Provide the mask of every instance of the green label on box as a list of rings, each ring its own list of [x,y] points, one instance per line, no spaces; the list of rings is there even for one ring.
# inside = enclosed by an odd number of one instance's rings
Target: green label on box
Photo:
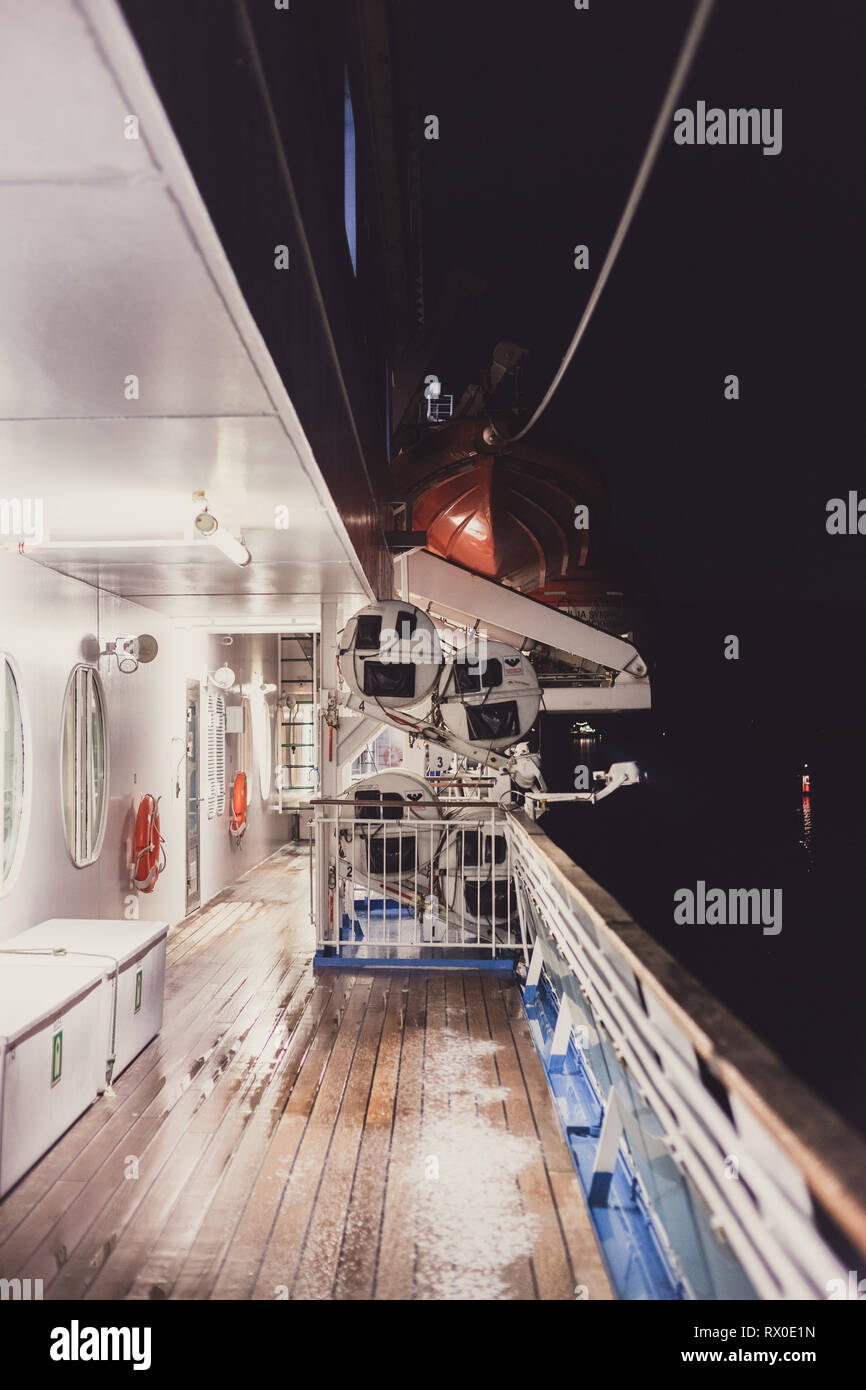
[[[53,1039],[51,1084],[53,1085],[61,1078],[62,1062],[62,1029],[54,1034]]]
[[[134,1012],[139,1012],[142,1000],[142,980],[143,972],[140,968],[136,975],[135,998]]]

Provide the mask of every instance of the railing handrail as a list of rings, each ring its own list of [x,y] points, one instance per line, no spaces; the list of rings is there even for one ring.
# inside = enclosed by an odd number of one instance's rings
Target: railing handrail
[[[311,849],[314,888],[310,904],[318,945],[354,955],[359,939],[364,953],[372,943],[392,953],[423,950],[443,957],[470,951],[509,960],[517,950],[528,960],[524,924],[513,882],[504,812],[494,803],[463,801],[456,805],[409,801],[323,797],[309,804],[313,807]],[[492,847],[489,859],[481,847],[487,839],[502,846],[502,855]],[[408,912],[389,918],[386,903],[398,904]],[[417,850],[404,862],[404,847],[413,840]],[[354,894],[361,894],[361,912],[355,917]],[[472,858],[470,844],[478,838],[478,851]],[[386,812],[381,817],[364,814],[369,809]],[[382,920],[373,903],[381,899]],[[388,815],[395,808],[409,814]],[[484,895],[489,888],[490,902],[486,906]],[[395,858],[388,863],[389,847]],[[505,900],[498,896],[504,886]]]
[[[508,826],[529,853],[540,857],[563,891],[611,947],[625,961],[641,985],[682,1032],[711,1071],[742,1104],[782,1150],[845,1236],[866,1257],[866,1143],[831,1109],[788,1070],[776,1055],[644,930],[609,893],[589,877],[523,811],[506,811]]]

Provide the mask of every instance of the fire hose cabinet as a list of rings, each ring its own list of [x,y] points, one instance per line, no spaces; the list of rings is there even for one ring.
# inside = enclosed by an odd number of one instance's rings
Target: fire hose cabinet
[[[23,963],[14,957],[0,955],[0,1198],[56,1141],[96,1098],[105,1074],[104,1022],[106,989],[104,973],[98,961],[83,964]]]
[[[64,951],[63,959],[71,964],[92,966],[102,971],[105,981],[102,1030],[103,1063],[114,1054],[112,1079],[116,1078],[161,1030],[164,1006],[167,922],[81,919],[49,919],[1,943],[4,950]],[[33,957],[47,961],[58,960],[58,956]],[[106,1086],[106,1068],[104,1064],[101,1090]]]

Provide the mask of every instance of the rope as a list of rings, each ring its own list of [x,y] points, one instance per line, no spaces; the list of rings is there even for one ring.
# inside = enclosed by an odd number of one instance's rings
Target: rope
[[[499,437],[503,442],[516,442],[525,436],[538,421],[556,392],[576,352],[600,298],[634,217],[654,166],[663,137],[693,61],[714,5],[714,0],[699,0],[692,18],[634,183],[597,280],[571,342],[547,392],[527,424],[514,436],[500,436],[491,420],[488,425],[491,439]]]

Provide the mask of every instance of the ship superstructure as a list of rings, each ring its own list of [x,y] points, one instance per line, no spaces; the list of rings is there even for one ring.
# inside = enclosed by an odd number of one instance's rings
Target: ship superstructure
[[[596,553],[576,514],[605,515],[599,476],[549,441],[513,448],[480,409],[519,359],[501,343],[486,383],[445,406],[428,370],[441,325],[422,294],[418,139],[406,5],[375,2],[287,12],[263,5],[214,10],[204,50],[195,7],[89,0],[7,4],[0,108],[13,135],[0,149],[0,287],[6,368],[0,376],[0,710],[3,720],[0,859],[0,1279],[36,1282],[51,1298],[820,1299],[866,1250],[864,1146],[543,833],[550,803],[635,795],[641,769],[620,761],[564,795],[546,790],[532,739],[546,711],[586,719],[651,708],[651,663],[618,601],[627,589],[610,536]]]

